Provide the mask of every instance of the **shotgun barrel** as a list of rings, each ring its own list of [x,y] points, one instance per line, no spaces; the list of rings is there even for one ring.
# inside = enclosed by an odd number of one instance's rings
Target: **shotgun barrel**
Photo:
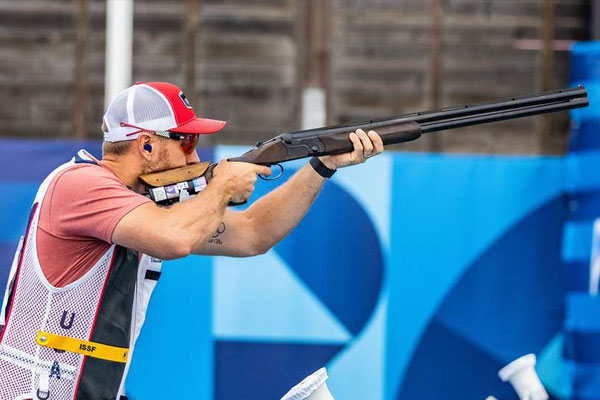
[[[231,158],[230,161],[242,161],[265,165],[271,165],[304,157],[336,154],[352,151],[353,147],[348,137],[350,133],[358,129],[369,130],[376,130],[382,138],[384,145],[397,144],[418,139],[421,135],[445,130],[506,120],[583,107],[587,107],[589,103],[586,89],[581,86],[575,88],[524,96],[493,102],[447,108],[436,111],[418,112],[395,117],[327,127],[283,133],[267,141],[258,143],[256,147],[239,157]]]

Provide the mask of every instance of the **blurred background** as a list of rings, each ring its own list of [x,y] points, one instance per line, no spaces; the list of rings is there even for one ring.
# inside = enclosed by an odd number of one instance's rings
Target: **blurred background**
[[[0,0],[0,227],[0,294],[37,188],[46,175],[82,147],[101,157],[101,117],[114,92],[137,81],[168,81],[182,87],[198,115],[229,121],[224,131],[204,138],[200,158],[213,161],[240,154],[253,144],[290,130],[399,115],[410,112],[512,97],[584,84],[590,93],[590,108],[433,134],[393,149],[361,166],[340,171],[327,184],[308,215],[293,233],[267,254],[249,259],[195,256],[165,263],[134,358],[127,391],[130,399],[192,398],[227,400],[279,399],[289,388],[323,365],[330,371],[328,385],[337,400],[482,399],[492,394],[501,400],[518,398],[512,388],[497,377],[497,370],[523,354],[537,353],[537,370],[552,399],[600,399],[600,300],[596,298],[600,260],[600,177],[600,1],[596,0],[109,0]],[[260,182],[252,201],[285,181],[304,162],[291,162],[279,182]],[[113,45],[129,50],[117,57],[108,56],[106,31],[114,32]],[[120,21],[131,21],[130,30],[112,31]]]
[[[565,87],[569,79],[569,49],[574,41],[589,40],[594,34],[594,12],[591,0],[339,0],[222,0],[134,1],[132,81],[168,81],[181,85],[199,113],[230,122],[224,133],[210,138],[220,144],[250,144],[282,132],[300,128],[303,91],[310,87],[322,88],[326,96],[326,124],[332,124],[397,115],[408,112],[495,99]],[[1,0],[0,9],[2,51],[0,75],[0,135],[16,137],[99,138],[99,124],[104,111],[106,2],[99,0]],[[565,114],[549,119],[529,119],[465,130],[460,134],[443,134],[402,147],[410,149],[459,152],[498,153],[565,153],[568,123]]]

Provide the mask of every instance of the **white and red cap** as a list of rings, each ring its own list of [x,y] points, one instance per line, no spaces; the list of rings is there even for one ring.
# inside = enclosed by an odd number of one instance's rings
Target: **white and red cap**
[[[225,126],[226,122],[222,121],[197,117],[182,90],[173,84],[162,82],[140,82],[122,91],[110,104],[103,119],[106,129],[104,133],[104,141],[113,142],[136,139],[141,131],[169,131],[190,134],[209,134],[217,132]]]

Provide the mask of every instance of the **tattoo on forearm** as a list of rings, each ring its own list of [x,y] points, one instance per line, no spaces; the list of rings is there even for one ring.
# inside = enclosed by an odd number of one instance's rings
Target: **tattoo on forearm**
[[[208,241],[208,243],[212,243],[220,245],[223,244],[223,239],[219,236],[224,233],[226,229],[226,226],[222,221],[216,231]]]

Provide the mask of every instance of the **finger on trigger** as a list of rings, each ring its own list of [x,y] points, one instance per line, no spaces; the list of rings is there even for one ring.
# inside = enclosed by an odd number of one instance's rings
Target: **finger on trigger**
[[[262,166],[263,167],[259,168],[258,174],[261,175],[270,176],[272,173],[272,171],[270,167]]]

